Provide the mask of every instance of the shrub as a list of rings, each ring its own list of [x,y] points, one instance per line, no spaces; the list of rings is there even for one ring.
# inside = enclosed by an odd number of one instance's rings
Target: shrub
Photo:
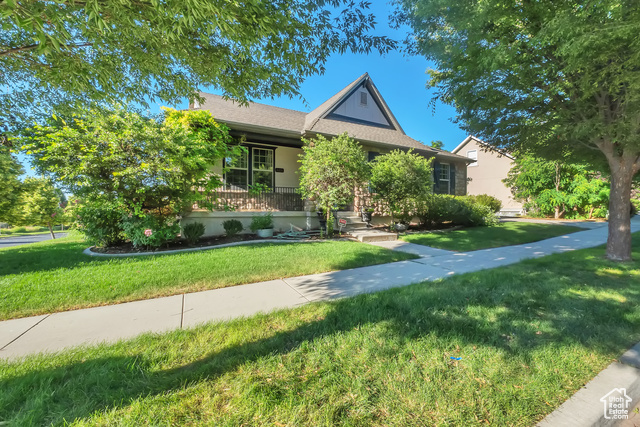
[[[501,210],[502,206],[502,202],[500,200],[493,196],[485,194],[477,195],[468,196],[469,199],[476,203],[480,205],[486,206],[490,208],[492,212],[497,213]]]
[[[205,227],[203,223],[199,222],[192,222],[185,225],[182,229],[182,237],[191,245],[195,244],[205,233]]]
[[[393,221],[397,216],[401,223],[407,223],[412,216],[415,200],[426,196],[432,192],[432,161],[410,151],[406,152],[395,150],[391,152],[377,157],[372,163],[371,184],[377,201],[383,200],[388,206]]]
[[[76,211],[78,227],[79,231],[84,234],[86,240],[97,246],[113,246],[123,242],[125,238],[122,228],[121,221],[125,213],[124,209],[119,204],[104,202],[93,202],[79,206]]]
[[[230,237],[234,236],[242,231],[243,231],[244,228],[242,224],[239,220],[232,219],[223,222],[223,226],[225,230],[226,236]]]
[[[268,229],[273,228],[273,221],[271,212],[264,215],[253,216],[250,226],[251,231],[255,233],[257,230],[264,229]]]
[[[327,220],[332,207],[348,204],[354,199],[355,189],[367,181],[369,176],[369,166],[366,159],[366,155],[359,143],[348,136],[346,132],[329,140],[320,135],[316,136],[314,140],[303,139],[304,144],[303,149],[304,153],[301,157],[299,170],[300,182],[300,194],[304,197],[315,201],[317,207],[324,210]]]
[[[474,226],[489,226],[497,224],[498,219],[492,209],[487,206],[474,202],[466,196],[459,197],[448,195],[442,195],[434,194],[419,199],[416,205],[416,215],[422,224],[428,227],[441,225],[448,221],[451,225]]]
[[[122,226],[125,237],[131,241],[135,248],[146,247],[157,248],[175,239],[180,230],[179,223],[174,219],[157,217],[144,214],[140,216],[123,217]]]

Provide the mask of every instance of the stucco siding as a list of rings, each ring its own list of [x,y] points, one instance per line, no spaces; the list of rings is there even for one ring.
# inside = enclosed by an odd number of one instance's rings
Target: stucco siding
[[[517,211],[522,210],[522,204],[514,200],[508,187],[501,181],[508,176],[508,173],[512,166],[512,160],[508,157],[492,151],[483,151],[482,146],[472,138],[457,154],[469,157],[469,151],[475,150],[477,155],[477,163],[469,165],[466,170],[469,181],[467,184],[467,193],[471,195],[488,194],[493,196],[502,201],[502,210]]]

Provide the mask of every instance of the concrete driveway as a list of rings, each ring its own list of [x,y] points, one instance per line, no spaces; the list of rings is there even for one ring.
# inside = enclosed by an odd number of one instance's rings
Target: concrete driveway
[[[0,236],[0,249],[8,247],[34,243],[52,239],[49,233],[44,234],[40,234],[24,236],[20,236],[12,237],[13,236],[4,237]],[[55,233],[56,238],[66,237],[67,233]]]

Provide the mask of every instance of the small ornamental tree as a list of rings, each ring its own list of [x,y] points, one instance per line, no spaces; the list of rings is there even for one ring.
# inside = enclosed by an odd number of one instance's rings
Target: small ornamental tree
[[[399,215],[405,218],[410,215],[413,201],[431,193],[433,185],[432,168],[432,159],[427,159],[415,153],[395,150],[387,154],[377,157],[373,163],[371,177],[371,185],[377,198],[387,203],[389,207],[392,221]]]
[[[311,140],[303,139],[304,145],[303,149],[304,153],[300,156],[300,191],[303,196],[315,201],[318,206],[324,210],[329,221],[332,207],[349,203],[353,200],[356,188],[368,180],[369,168],[365,153],[357,142],[345,133],[329,140],[320,135]]]
[[[66,199],[61,190],[57,189],[49,179],[43,178],[26,178],[23,184],[23,188],[22,197],[20,201],[20,207],[22,211],[20,218],[20,222],[24,225],[31,225],[44,226],[48,227],[52,238],[56,239],[53,230],[53,225],[59,222],[63,211],[60,204]]]
[[[232,140],[225,125],[216,122],[208,111],[178,111],[166,109],[164,121],[152,119],[122,108],[109,111],[91,110],[66,122],[56,117],[46,125],[37,125],[21,138],[23,150],[32,157],[37,170],[51,175],[96,212],[112,211],[142,219],[147,218],[148,223],[167,224],[175,222],[175,217],[196,203],[207,207],[206,194],[221,185],[220,177],[211,173],[210,168],[213,163],[233,154],[239,149],[227,146]],[[88,215],[80,220],[83,230],[95,229],[87,221],[94,217],[105,219],[105,215]],[[109,236],[117,236],[119,224],[111,224]],[[104,242],[117,242],[117,237],[104,240],[98,235],[97,240]],[[111,222],[123,215],[110,215]],[[80,209],[78,214],[82,217],[88,211]]]

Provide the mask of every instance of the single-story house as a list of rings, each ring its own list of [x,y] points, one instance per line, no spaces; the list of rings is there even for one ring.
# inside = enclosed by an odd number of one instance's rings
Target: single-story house
[[[300,156],[303,152],[301,138],[312,139],[316,134],[330,138],[346,132],[360,143],[370,159],[395,149],[412,150],[428,158],[434,157],[434,192],[461,195],[466,194],[468,158],[427,146],[407,136],[377,89],[369,75],[365,73],[309,113],[256,103],[243,106],[217,95],[201,93],[205,102],[190,105],[190,109],[200,109],[209,110],[217,121],[227,125],[232,135],[240,140],[248,150],[244,157],[226,165],[226,171],[223,175],[224,188],[216,193],[216,200],[225,202],[235,208],[230,212],[196,210],[190,213],[187,218],[205,223],[208,235],[224,233],[220,223],[228,218],[240,219],[246,227],[256,211],[272,210],[276,229],[289,231],[290,225],[307,229],[318,227],[316,214],[312,212],[313,204],[303,200],[297,192],[299,181],[298,173]],[[352,205],[345,208],[358,212],[361,206],[368,204],[368,194],[359,194]],[[257,195],[248,190],[250,186],[260,184],[269,187],[270,191]],[[213,170],[222,174],[222,165],[216,165]]]
[[[487,194],[498,198],[502,203],[501,215],[510,216],[521,214],[524,206],[514,199],[510,190],[502,181],[508,176],[508,172],[512,168],[514,159],[509,153],[500,150],[473,136],[469,136],[451,152],[465,156],[473,161],[467,165],[467,194],[472,195]]]

